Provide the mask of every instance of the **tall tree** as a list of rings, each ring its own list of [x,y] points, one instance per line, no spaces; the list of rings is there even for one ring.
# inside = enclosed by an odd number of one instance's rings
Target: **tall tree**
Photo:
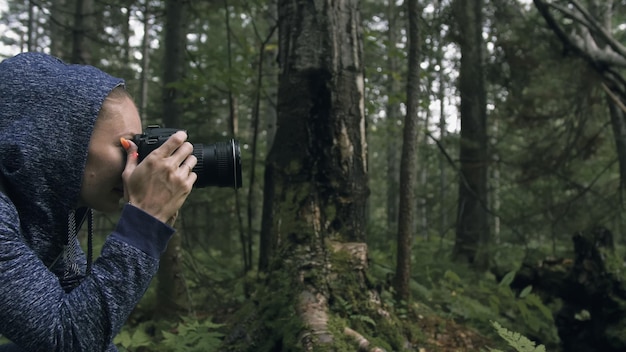
[[[270,190],[272,197],[269,201],[265,227],[273,236],[268,274],[257,296],[256,317],[262,322],[255,333],[263,340],[243,350],[258,351],[299,350],[313,351],[333,346],[336,339],[343,338],[343,329],[329,323],[332,305],[354,298],[345,296],[346,290],[364,295],[356,303],[368,301],[362,274],[366,264],[365,227],[365,205],[368,192],[362,49],[361,22],[356,0],[330,1],[280,0],[278,4],[279,18],[279,81],[277,130],[267,162],[266,190]]]
[[[442,141],[446,139],[448,125],[446,119],[446,90],[448,85],[446,71],[446,65],[444,55],[444,42],[445,30],[443,25],[446,6],[443,0],[438,0],[436,3],[435,19],[438,24],[437,29],[434,34],[433,39],[436,46],[435,61],[438,68],[438,72],[436,80],[438,84],[436,95],[439,103],[439,137]],[[439,196],[439,234],[442,239],[450,227],[448,217],[448,209],[446,208],[447,190],[448,186],[447,161],[444,153],[439,153],[438,163],[439,181],[439,188],[438,192]]]
[[[150,18],[151,14],[151,9],[149,0],[144,0],[141,12],[142,14],[143,34],[141,44],[141,69],[139,83],[139,91],[138,102],[139,112],[143,122],[145,123],[148,100],[150,59],[150,42],[151,22]]]
[[[266,69],[271,70],[271,58],[268,54],[267,46],[275,35],[274,35],[277,25],[273,25],[270,29],[265,38],[259,38],[260,43],[256,82],[256,93],[255,100],[252,111],[253,119],[253,130],[251,154],[252,158],[250,174],[247,211],[248,215],[248,250],[243,252],[250,256],[250,270],[251,268],[251,263],[253,236],[253,220],[256,215],[254,211],[257,205],[255,201],[256,183],[256,171],[258,152],[258,140],[260,131],[261,111],[261,100],[265,84],[263,81],[264,74]],[[267,269],[269,254],[268,250],[271,245],[271,237],[268,232],[261,231],[259,238],[259,269],[263,271]],[[267,111],[267,120],[273,119],[274,111]],[[274,136],[268,136],[268,142],[270,146]]]
[[[483,60],[482,16],[483,0],[457,0],[454,4],[459,33],[458,38],[461,54],[459,78],[461,129],[459,156],[460,160],[460,173],[456,235],[453,256],[456,260],[468,263],[480,270],[488,269],[489,263],[488,247],[489,243],[489,227],[487,207],[487,184],[488,172],[486,95],[485,90]]]
[[[395,1],[388,1],[387,7],[388,27],[387,31],[388,39],[388,43],[387,47],[388,57],[387,63],[388,67],[387,82],[386,86],[388,98],[386,107],[385,128],[387,135],[386,154],[387,168],[386,172],[387,180],[387,200],[386,204],[387,226],[390,235],[394,233],[398,228],[399,186],[400,182],[399,177],[400,173],[399,170],[400,130],[398,123],[402,118],[401,108],[402,94],[400,64],[400,53],[396,46],[399,40],[398,38],[402,28],[400,21],[400,16],[402,12],[402,8],[397,5]]]
[[[419,120],[418,113],[420,94],[420,81],[419,68],[420,50],[419,21],[420,13],[417,0],[408,0],[407,4],[408,24],[408,59],[407,98],[406,102],[407,110],[404,125],[402,152],[400,167],[400,193],[397,241],[397,262],[394,286],[396,291],[397,298],[406,301],[410,299],[410,284],[412,239],[415,232],[414,223],[416,203],[415,198],[415,191],[417,167],[417,157]]]
[[[162,96],[163,102],[162,108],[163,114],[162,120],[165,126],[175,128],[180,126],[182,111],[180,103],[177,99],[182,98],[175,84],[183,80],[185,63],[186,25],[186,3],[175,0],[167,0],[165,4],[164,57],[163,92]],[[157,278],[157,313],[166,316],[175,316],[183,312],[188,312],[189,304],[186,285],[183,273],[182,253],[181,248],[182,244],[180,230],[171,239],[165,252],[162,256]]]
[[[33,51],[35,46],[36,31],[35,22],[35,7],[30,0],[27,3],[28,9],[27,32],[26,47],[27,51]]]
[[[74,19],[72,30],[72,48],[70,61],[74,63],[87,64],[93,64],[93,59],[90,44],[90,38],[94,38],[96,35],[96,30],[94,27],[96,22],[94,19],[95,13],[93,0],[75,0]]]

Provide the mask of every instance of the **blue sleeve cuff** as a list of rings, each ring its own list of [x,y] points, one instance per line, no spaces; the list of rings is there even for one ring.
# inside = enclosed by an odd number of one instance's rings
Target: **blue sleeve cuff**
[[[154,258],[159,258],[166,248],[170,238],[174,234],[175,230],[171,227],[138,208],[127,203],[123,209],[119,220],[115,229],[110,237],[128,244],[141,250]]]

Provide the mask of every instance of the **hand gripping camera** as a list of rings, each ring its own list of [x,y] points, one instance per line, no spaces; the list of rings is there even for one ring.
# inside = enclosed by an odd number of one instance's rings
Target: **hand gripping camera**
[[[218,142],[214,144],[193,144],[193,154],[198,160],[197,164],[192,171],[196,173],[198,177],[193,187],[200,188],[210,186],[241,188],[242,184],[242,177],[240,151],[239,141],[232,139],[226,142]],[[149,126],[140,134],[134,136],[133,141],[138,147],[139,163],[151,152],[160,146],[173,134],[180,130],[173,128],[162,128],[158,126]]]

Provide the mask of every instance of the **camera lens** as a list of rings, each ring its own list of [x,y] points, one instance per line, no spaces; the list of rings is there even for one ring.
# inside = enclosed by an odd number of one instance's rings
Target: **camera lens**
[[[226,142],[218,142],[214,144],[205,145],[201,144],[194,144],[194,149],[193,153],[199,161],[193,170],[198,176],[198,177],[193,187],[200,188],[209,186],[241,188],[242,184],[242,177],[240,151],[239,142],[233,139]]]

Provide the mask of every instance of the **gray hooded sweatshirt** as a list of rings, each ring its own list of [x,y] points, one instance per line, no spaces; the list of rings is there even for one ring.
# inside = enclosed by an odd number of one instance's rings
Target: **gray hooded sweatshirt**
[[[31,351],[115,351],[112,341],[147,288],[158,267],[159,258],[174,230],[141,210],[130,205],[124,206],[115,229],[107,238],[100,255],[87,272],[86,258],[76,241],[75,228],[80,226],[81,220],[73,221],[71,215],[85,213],[84,209],[74,209],[78,201],[91,133],[104,100],[111,90],[125,83],[91,66],[65,64],[56,58],[41,53],[23,53],[0,63],[0,266],[0,333],[12,341],[14,350]]]

